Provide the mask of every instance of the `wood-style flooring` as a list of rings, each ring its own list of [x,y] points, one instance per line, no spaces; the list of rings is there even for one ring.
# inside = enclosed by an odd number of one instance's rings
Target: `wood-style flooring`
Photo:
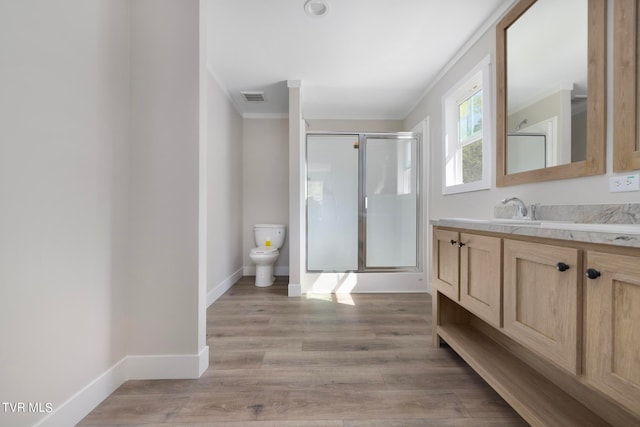
[[[527,425],[489,386],[449,348],[433,348],[431,334],[431,297],[427,294],[387,294],[309,295],[298,298],[287,298],[287,278],[279,278],[273,286],[259,289],[253,285],[253,277],[244,277],[210,307],[207,312],[207,339],[210,350],[210,367],[201,378],[194,380],[164,380],[128,381],[81,421],[80,426],[166,426],[254,426],[258,427],[459,426],[523,426]]]

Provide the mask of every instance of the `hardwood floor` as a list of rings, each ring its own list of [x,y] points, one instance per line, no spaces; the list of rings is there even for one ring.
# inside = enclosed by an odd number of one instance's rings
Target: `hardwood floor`
[[[207,338],[210,349],[210,367],[199,380],[178,380],[127,381],[83,420],[80,426],[166,426],[254,426],[258,427],[463,426],[523,426],[527,425],[493,390],[450,349],[433,347],[431,339],[431,297],[427,294],[392,294],[312,295],[300,298],[287,298],[287,279],[280,277],[272,287],[255,288],[252,277],[244,277],[207,310]]]

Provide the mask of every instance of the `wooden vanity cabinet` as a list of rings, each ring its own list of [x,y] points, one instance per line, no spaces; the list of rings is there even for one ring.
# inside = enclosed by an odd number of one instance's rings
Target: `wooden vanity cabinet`
[[[585,365],[584,374],[587,382],[612,398],[622,403],[636,414],[640,414],[640,256],[631,256],[592,251],[586,253],[585,306],[585,351]]]
[[[434,234],[433,266],[434,270],[433,281],[437,290],[477,316],[495,327],[500,327],[501,313],[501,239],[469,233],[435,229]]]
[[[444,341],[454,350],[529,423],[536,426],[640,426],[640,249],[567,240],[463,229],[434,227],[433,275],[434,343],[437,347]]]
[[[582,282],[581,254],[578,249],[514,240],[504,239],[504,332],[520,344],[573,373],[578,374],[580,370],[580,355],[579,348],[581,332]]]

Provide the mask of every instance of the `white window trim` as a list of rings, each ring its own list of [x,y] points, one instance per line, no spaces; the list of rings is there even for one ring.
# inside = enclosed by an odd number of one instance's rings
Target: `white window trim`
[[[490,189],[492,181],[493,149],[492,131],[494,119],[492,105],[493,94],[490,70],[491,56],[487,55],[455,85],[442,97],[443,122],[442,191],[444,195]],[[483,116],[482,147],[483,162],[482,167],[482,179],[474,182],[447,186],[447,155],[452,145],[455,149],[457,137],[457,102],[473,80],[482,78],[482,88],[483,92],[482,103]]]

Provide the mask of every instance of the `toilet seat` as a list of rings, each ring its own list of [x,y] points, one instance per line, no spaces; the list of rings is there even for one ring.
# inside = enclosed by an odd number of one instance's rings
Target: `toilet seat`
[[[254,254],[258,255],[263,254],[270,254],[277,253],[278,249],[272,246],[259,246],[259,247],[251,249],[250,254]]]

